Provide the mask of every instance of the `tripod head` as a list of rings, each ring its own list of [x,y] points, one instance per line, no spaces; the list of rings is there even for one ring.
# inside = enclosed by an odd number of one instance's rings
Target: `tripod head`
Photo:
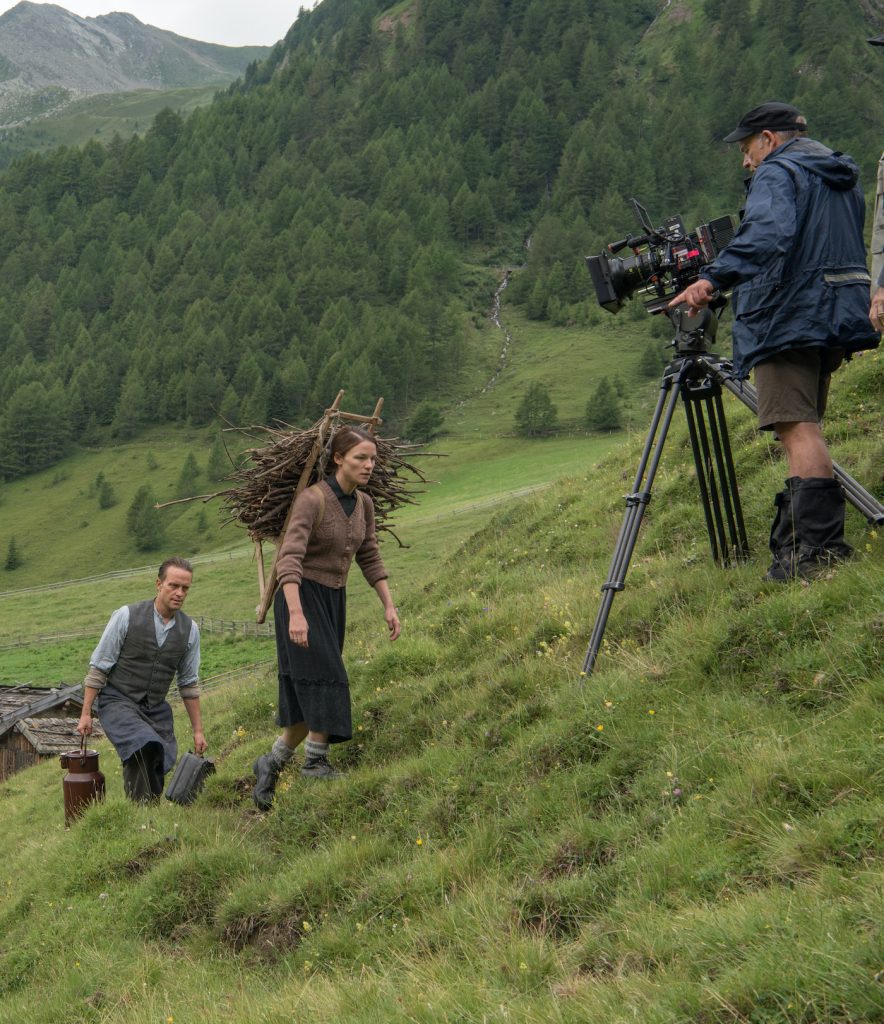
[[[671,310],[664,306],[655,312],[666,312],[676,332],[671,343],[677,356],[707,353],[717,334],[719,316],[727,304],[727,298],[719,293],[708,306],[702,309],[698,314],[691,316],[687,305],[683,304]]]

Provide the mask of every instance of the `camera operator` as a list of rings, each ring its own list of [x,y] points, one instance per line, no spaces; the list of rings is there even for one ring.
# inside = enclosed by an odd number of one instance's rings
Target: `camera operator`
[[[851,352],[876,346],[881,339],[868,320],[869,281],[863,237],[864,201],[855,161],[806,137],[807,122],[794,106],[771,101],[749,111],[724,141],[739,144],[744,168],[750,172],[744,218],[732,242],[700,274],[699,279],[674,298],[669,307],[687,304],[692,315],[707,305],[716,291],[733,289],[733,363],[737,377],[745,378],[754,369],[760,429],[773,430],[785,449],[790,477],[776,499],[777,513],[769,536],[773,560],[764,579],[782,582],[797,577],[809,579],[853,552],[844,539],[844,496],[833,474],[832,462],[820,428],[831,374]]]
[[[872,291],[869,315],[874,328],[879,331],[884,330],[884,154],[883,152],[878,165],[876,196],[874,211],[873,228],[871,249],[872,253]],[[884,34],[868,39],[871,45],[884,47]]]

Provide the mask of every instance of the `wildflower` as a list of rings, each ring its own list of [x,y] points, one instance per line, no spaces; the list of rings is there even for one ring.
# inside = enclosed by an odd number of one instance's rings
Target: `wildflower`
[[[604,725],[602,724],[597,724],[595,728],[596,728],[596,731],[600,732],[604,730]]]
[[[667,778],[673,778],[673,773],[670,771],[666,771],[665,775],[666,773]]]
[[[421,846],[423,845],[423,841],[421,837],[419,836],[416,840],[416,844],[417,846]]]
[[[306,959],[303,964],[303,969],[305,973],[310,971],[312,967],[312,962]]]
[[[608,700],[604,701],[604,706],[607,708],[611,708],[614,706],[612,701]]]
[[[529,969],[527,964],[524,961],[519,963],[519,970],[523,972],[527,972]]]
[[[648,712],[649,715],[654,716],[656,713],[657,712],[653,709],[649,709]]]
[[[306,920],[302,922],[302,928],[304,932],[308,932],[312,930],[312,926],[309,921]]]

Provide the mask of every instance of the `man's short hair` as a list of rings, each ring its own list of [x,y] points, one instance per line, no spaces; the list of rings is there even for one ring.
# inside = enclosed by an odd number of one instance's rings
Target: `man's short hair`
[[[742,117],[738,126],[722,140],[727,143],[739,142],[765,130],[775,131],[780,134],[792,132],[803,134],[807,132],[807,120],[795,106],[779,102],[768,102],[752,109]]]
[[[187,560],[178,556],[174,556],[167,559],[160,565],[157,578],[161,581],[165,579],[167,570],[171,567],[175,567],[193,574],[193,565]]]

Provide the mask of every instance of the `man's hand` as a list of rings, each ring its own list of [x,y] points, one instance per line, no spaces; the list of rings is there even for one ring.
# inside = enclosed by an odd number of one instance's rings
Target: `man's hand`
[[[208,749],[208,744],[202,731],[194,731],[194,752],[197,754],[202,754]]]
[[[716,291],[711,282],[704,278],[700,278],[674,298],[669,304],[670,310],[684,303],[690,307],[689,316],[696,316],[699,311],[708,305]]]
[[[83,712],[81,715],[76,728],[77,733],[83,736],[88,736],[93,734],[93,725],[91,713],[87,712]]]
[[[879,332],[884,331],[884,286],[878,288],[872,297],[869,314],[870,320],[874,329]]]

